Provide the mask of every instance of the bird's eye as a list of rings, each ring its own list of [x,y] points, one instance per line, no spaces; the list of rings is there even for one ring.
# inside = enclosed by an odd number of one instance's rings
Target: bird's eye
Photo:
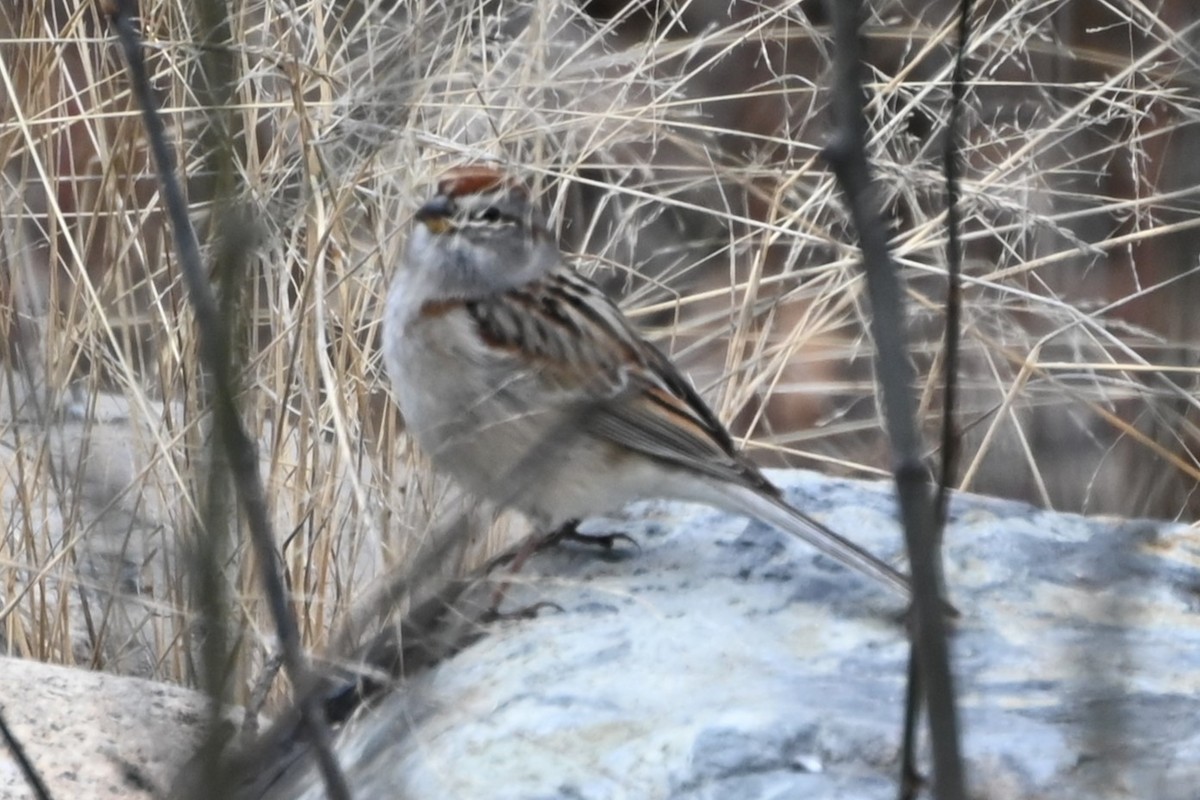
[[[501,221],[503,216],[499,209],[495,207],[487,207],[477,212],[475,216],[481,221],[489,223],[495,223]]]

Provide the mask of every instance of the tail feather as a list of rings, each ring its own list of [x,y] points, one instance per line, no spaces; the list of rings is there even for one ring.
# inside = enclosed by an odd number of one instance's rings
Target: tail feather
[[[862,547],[848,540],[806,514],[794,508],[781,499],[768,496],[751,488],[724,484],[719,489],[723,506],[732,511],[750,516],[802,539],[818,550],[846,566],[874,579],[907,598],[912,594],[909,578]]]

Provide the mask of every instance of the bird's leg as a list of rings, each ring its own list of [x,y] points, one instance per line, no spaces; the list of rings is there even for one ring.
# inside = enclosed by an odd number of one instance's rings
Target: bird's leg
[[[514,615],[502,615],[499,609],[511,584],[511,577],[521,570],[530,557],[540,548],[547,537],[540,536],[535,532],[524,539],[511,555],[506,554],[496,558],[491,566],[493,568],[507,564],[507,576],[500,581],[493,594],[490,609],[488,616],[494,620],[511,616],[528,617],[530,609],[523,609]],[[556,532],[549,535],[554,536]]]

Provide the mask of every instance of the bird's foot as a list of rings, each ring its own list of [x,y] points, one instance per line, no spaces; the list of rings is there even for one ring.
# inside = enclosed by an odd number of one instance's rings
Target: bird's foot
[[[537,545],[537,550],[541,550],[556,546],[565,542],[572,542],[592,547],[599,547],[606,553],[611,553],[620,542],[628,543],[640,551],[640,545],[636,540],[624,533],[586,534],[578,532],[579,520],[570,520],[555,531],[544,537]]]
[[[625,541],[640,549],[638,543],[627,535],[618,533],[595,535],[578,533],[579,520],[570,520],[551,533],[539,538],[536,534],[530,537],[514,550],[495,558],[486,569],[490,572],[500,566],[507,565],[510,577],[519,572],[534,553],[559,544],[565,541],[571,541],[601,548],[605,554],[612,554],[618,542]],[[499,608],[511,583],[511,579],[503,579],[493,594],[490,613],[500,618]]]
[[[565,610],[562,606],[551,601],[541,601],[512,611],[500,611],[498,605],[494,605],[482,616],[481,621],[486,624],[491,622],[536,619],[542,611],[552,610],[563,614]]]

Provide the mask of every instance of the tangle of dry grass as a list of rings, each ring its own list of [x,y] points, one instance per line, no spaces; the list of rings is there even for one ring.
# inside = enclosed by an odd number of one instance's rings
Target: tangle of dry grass
[[[243,214],[255,226],[255,265],[230,301],[244,363],[242,406],[262,444],[262,468],[306,647],[318,652],[369,585],[405,561],[452,498],[407,443],[380,376],[378,308],[416,202],[444,166],[472,159],[499,159],[527,177],[556,221],[566,249],[615,291],[648,332],[674,352],[718,411],[768,463],[814,465],[851,475],[880,475],[885,451],[874,396],[859,269],[833,180],[817,155],[828,129],[829,35],[818,3],[728,4],[465,0],[232,3],[232,43],[199,43],[183,0],[142,0],[143,27],[156,89],[169,119],[199,228],[214,253],[225,209],[212,207],[196,64],[201,48],[224,48],[237,61],[232,152]],[[965,249],[961,488],[1023,497],[1054,508],[1192,518],[1197,505],[1200,322],[1189,301],[1200,288],[1200,209],[1198,29],[1185,3],[1027,1],[981,7],[969,61],[962,198]],[[114,42],[90,4],[21,0],[0,8],[0,163],[4,164],[0,237],[0,333],[8,344],[0,396],[0,643],[13,654],[196,682],[197,618],[186,588],[181,544],[195,534],[206,447],[195,344],[137,119]],[[880,2],[866,31],[871,61],[870,145],[892,224],[892,247],[907,277],[925,422],[936,431],[944,233],[940,160],[955,26],[951,4]],[[234,700],[245,700],[274,644],[238,533],[225,574],[233,600]],[[450,574],[495,552],[508,535],[495,528],[444,568]]]

